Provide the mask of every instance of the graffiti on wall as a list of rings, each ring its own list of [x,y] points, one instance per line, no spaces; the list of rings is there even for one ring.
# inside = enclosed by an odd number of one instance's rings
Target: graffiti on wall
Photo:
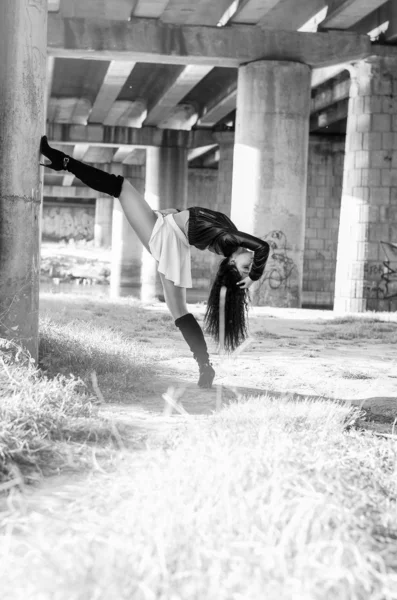
[[[273,230],[261,238],[268,243],[270,247],[270,251],[269,256],[264,274],[260,281],[262,286],[266,281],[271,290],[276,290],[283,286],[287,287],[297,274],[297,268],[292,258],[288,254],[288,242],[285,234],[280,230]]]
[[[383,290],[383,297],[387,299],[397,297],[397,244],[389,242],[381,242],[380,243],[386,258],[383,262],[383,271],[381,275],[381,282],[379,287]]]
[[[397,298],[397,244],[390,242],[381,241],[380,244],[386,259],[379,263],[366,263],[364,266],[364,297],[368,299],[375,299],[379,300]]]

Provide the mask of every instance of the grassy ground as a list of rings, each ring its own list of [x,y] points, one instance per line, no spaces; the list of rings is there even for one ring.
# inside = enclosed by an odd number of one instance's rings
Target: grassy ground
[[[395,364],[396,323],[394,315],[367,315],[338,319],[328,312],[257,309],[251,315],[252,342],[239,357],[228,359],[213,355],[218,377],[213,391],[200,391],[196,386],[197,369],[163,305],[143,306],[136,301],[44,294],[41,300],[40,364],[45,377],[3,358],[0,380],[2,400],[0,447],[4,492],[1,521],[0,570],[3,600],[152,599],[325,599],[397,599],[397,585],[397,443],[392,437],[397,395]],[[54,471],[66,474],[32,490],[20,483]],[[164,392],[178,404],[175,413],[164,400]],[[193,311],[201,320],[203,308],[195,305]],[[75,479],[69,470],[80,468],[82,475]]]

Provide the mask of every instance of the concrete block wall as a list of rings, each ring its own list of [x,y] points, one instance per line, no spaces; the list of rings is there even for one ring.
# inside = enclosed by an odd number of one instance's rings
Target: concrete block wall
[[[43,241],[78,240],[93,240],[94,236],[95,214],[95,205],[83,203],[56,202],[52,200],[44,199],[43,205],[42,224],[42,237]]]
[[[351,82],[346,135],[346,149],[338,253],[336,275],[335,309],[338,313],[368,311],[397,311],[397,289],[395,244],[397,240],[397,85],[397,52],[386,46],[380,46],[378,51],[366,59],[357,62],[351,70]]]
[[[311,136],[309,144],[305,247],[304,254],[302,299],[302,306],[332,308],[334,299],[336,262],[341,201],[345,142],[344,137],[336,136]]]

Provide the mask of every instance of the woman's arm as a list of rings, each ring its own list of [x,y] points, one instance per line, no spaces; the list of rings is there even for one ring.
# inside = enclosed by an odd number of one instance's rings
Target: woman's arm
[[[252,235],[238,231],[231,234],[239,246],[250,250],[254,252],[254,257],[249,274],[249,278],[253,281],[257,281],[261,276],[263,274],[270,250],[270,247],[268,243]]]

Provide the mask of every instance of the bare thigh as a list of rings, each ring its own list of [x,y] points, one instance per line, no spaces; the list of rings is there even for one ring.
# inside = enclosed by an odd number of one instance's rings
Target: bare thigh
[[[188,313],[186,302],[186,288],[175,286],[173,282],[166,279],[164,275],[160,273],[160,276],[164,292],[165,300],[168,308],[174,320],[178,319]]]
[[[125,215],[129,223],[136,233],[144,247],[149,251],[149,241],[155,224],[157,220],[157,216],[146,201],[144,197],[125,179],[124,179],[119,200]]]
[[[140,193],[125,179],[124,180],[119,200],[128,221],[138,236],[141,242],[149,252],[149,241],[155,224],[157,220],[157,216]],[[165,278],[163,274],[160,274],[162,284],[166,303],[169,310],[174,320],[188,313],[186,302],[186,288],[175,286],[173,282]]]

